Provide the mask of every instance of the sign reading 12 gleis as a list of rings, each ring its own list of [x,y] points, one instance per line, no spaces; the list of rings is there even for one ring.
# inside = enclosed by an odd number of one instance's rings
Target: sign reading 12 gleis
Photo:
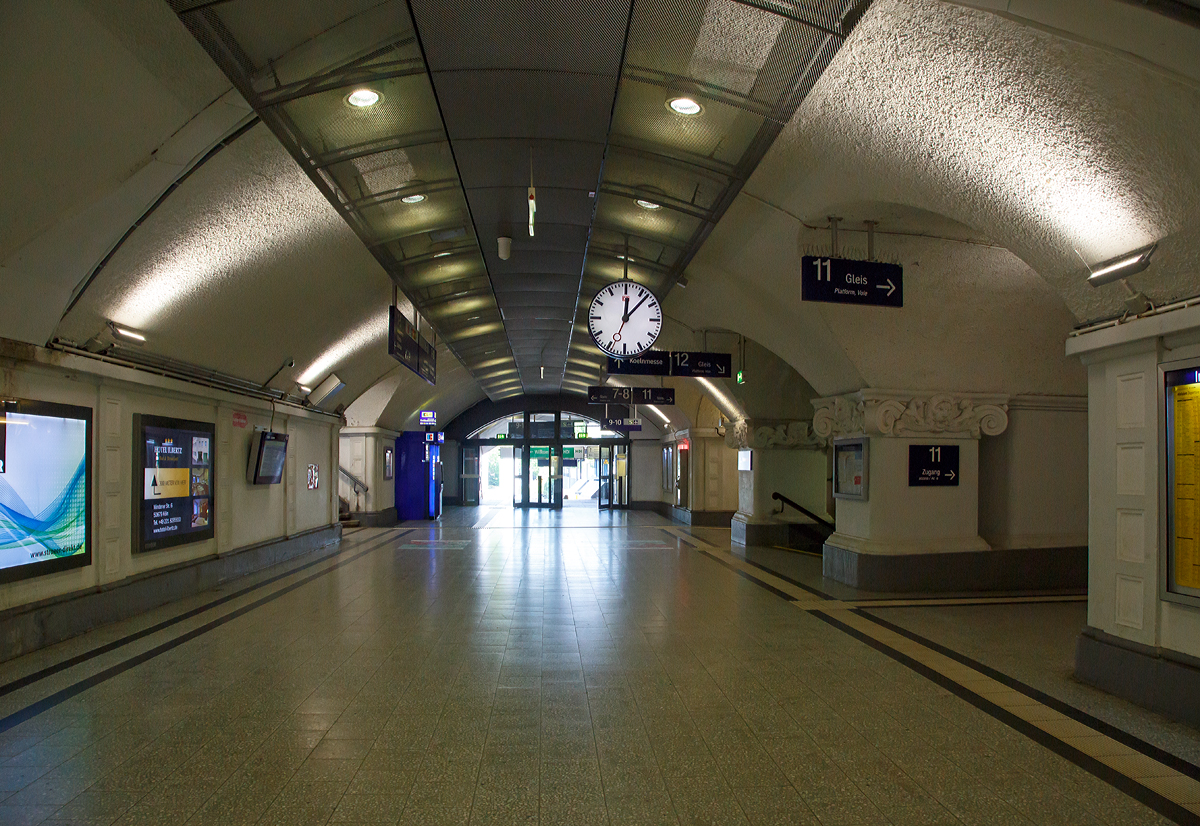
[[[903,272],[901,266],[881,262],[810,256],[803,256],[802,261],[801,284],[802,300],[831,303],[903,307]]]
[[[649,289],[633,281],[622,280],[613,283],[602,289],[591,302],[588,315],[588,328],[596,345],[607,354],[619,360],[639,355],[652,347],[662,328],[662,312],[657,298]]]

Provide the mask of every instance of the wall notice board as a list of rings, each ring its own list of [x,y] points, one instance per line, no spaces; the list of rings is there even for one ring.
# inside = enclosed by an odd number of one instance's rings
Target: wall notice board
[[[1200,446],[1200,371],[1193,367],[1164,373],[1166,389],[1167,455],[1168,589],[1174,592],[1200,596],[1200,515],[1197,508],[1197,456]]]

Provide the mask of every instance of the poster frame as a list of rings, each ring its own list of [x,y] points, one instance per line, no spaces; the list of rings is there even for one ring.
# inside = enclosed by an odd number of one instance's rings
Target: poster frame
[[[131,531],[132,554],[151,553],[170,548],[207,541],[215,538],[215,529],[217,517],[216,498],[216,483],[218,454],[215,422],[205,422],[154,415],[135,413],[133,417],[133,437],[131,489],[132,516]],[[204,432],[210,436],[210,461],[209,470],[210,498],[209,525],[204,529],[154,541],[154,547],[146,547],[143,518],[144,502],[144,451],[146,427],[153,427]]]
[[[1158,592],[1161,600],[1200,607],[1200,590],[1177,585],[1174,576],[1174,549],[1173,532],[1175,513],[1173,492],[1174,474],[1172,411],[1168,405],[1167,374],[1189,369],[1200,370],[1200,357],[1191,357],[1158,364],[1157,385],[1158,406],[1156,415],[1159,437],[1159,447],[1160,471],[1158,475],[1158,575]]]
[[[85,422],[85,552],[81,554],[20,565],[0,570],[0,584],[24,580],[91,565],[93,560],[94,525],[93,520],[93,408],[83,406],[27,399],[5,399],[0,405],[0,413],[6,413],[11,410],[16,413],[51,417],[80,419]]]
[[[832,447],[833,455],[833,498],[855,501],[868,501],[870,476],[869,467],[869,439],[865,436],[834,439]],[[839,448],[852,448],[859,447],[862,455],[862,489],[860,494],[839,493],[839,479],[837,455]]]

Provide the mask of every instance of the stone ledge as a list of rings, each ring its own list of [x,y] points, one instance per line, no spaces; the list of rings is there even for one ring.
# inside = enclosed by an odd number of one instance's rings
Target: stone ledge
[[[1075,676],[1081,681],[1168,717],[1195,726],[1200,726],[1200,706],[1194,701],[1200,694],[1200,660],[1183,654],[1126,640],[1088,626],[1081,633],[1077,643],[1075,662]]]
[[[396,507],[390,507],[382,511],[374,512],[350,512],[349,517],[354,520],[358,520],[363,527],[390,527],[398,524],[398,519]]]
[[[862,590],[885,592],[923,592],[932,593],[955,592],[1023,591],[1086,589],[1088,565],[1087,547],[985,550],[981,551],[904,554],[867,554],[826,543],[823,547],[823,576]]]
[[[122,620],[174,601],[211,589],[225,582],[301,556],[328,548],[336,549],[341,537],[341,524],[333,524],[288,537],[257,544],[223,554],[194,560],[97,588],[93,588],[6,610],[0,614],[0,662],[55,644],[103,625]]]

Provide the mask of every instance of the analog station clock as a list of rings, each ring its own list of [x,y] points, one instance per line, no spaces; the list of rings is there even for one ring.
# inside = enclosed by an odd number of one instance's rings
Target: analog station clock
[[[622,359],[639,355],[653,346],[662,328],[662,311],[657,298],[648,288],[629,280],[621,280],[613,283],[601,290],[590,303],[588,325],[592,338],[600,349],[615,358]]]

